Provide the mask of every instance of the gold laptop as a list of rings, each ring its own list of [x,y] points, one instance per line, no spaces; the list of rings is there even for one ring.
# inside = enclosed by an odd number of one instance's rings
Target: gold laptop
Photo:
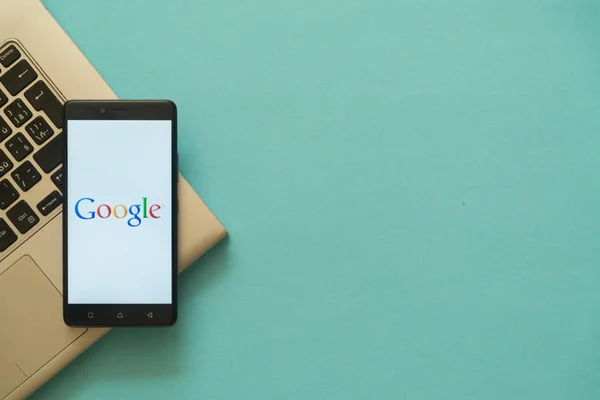
[[[33,392],[106,333],[109,329],[68,328],[62,320],[61,207],[47,213],[37,206],[49,193],[61,189],[63,177],[61,161],[61,128],[60,105],[68,99],[111,99],[116,97],[111,89],[48,12],[39,0],[0,0],[0,399],[7,400],[23,399]],[[179,250],[180,270],[186,267],[226,235],[226,231],[186,181],[180,176],[179,187]],[[51,138],[39,145],[33,140],[40,123],[51,130]],[[34,185],[21,181],[19,172],[26,169],[42,176]],[[17,206],[29,210],[25,221],[19,212],[12,211]]]

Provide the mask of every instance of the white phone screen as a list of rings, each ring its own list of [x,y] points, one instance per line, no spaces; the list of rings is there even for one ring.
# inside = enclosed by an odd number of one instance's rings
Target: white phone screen
[[[68,213],[68,295],[68,304],[172,304],[172,298],[172,179],[172,121],[160,120],[68,120],[67,203],[64,212]]]

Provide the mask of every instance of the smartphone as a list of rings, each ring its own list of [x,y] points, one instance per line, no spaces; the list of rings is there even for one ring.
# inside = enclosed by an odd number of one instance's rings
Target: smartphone
[[[172,101],[117,101],[70,101],[65,104],[64,159],[65,179],[63,189],[63,299],[64,321],[68,326],[101,327],[134,326],[171,326],[177,319],[177,192],[178,168],[176,106]]]

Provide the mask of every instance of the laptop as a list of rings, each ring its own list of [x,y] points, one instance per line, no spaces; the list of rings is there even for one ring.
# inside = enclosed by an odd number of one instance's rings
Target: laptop
[[[116,99],[112,90],[49,13],[39,0],[0,0],[0,400],[23,400],[104,335],[109,329],[68,328],[63,322],[62,313],[61,206],[48,213],[41,204],[42,200],[55,190],[61,190],[64,177],[61,163],[62,131],[62,104],[68,99]],[[182,270],[226,235],[224,228],[181,175],[179,185],[179,265]],[[40,135],[48,139],[38,145]]]

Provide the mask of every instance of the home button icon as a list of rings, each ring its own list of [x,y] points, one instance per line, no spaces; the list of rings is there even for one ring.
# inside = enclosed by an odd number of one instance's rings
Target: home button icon
[[[124,315],[123,317],[123,313],[119,312],[117,315],[118,320],[119,319],[123,319]]]

